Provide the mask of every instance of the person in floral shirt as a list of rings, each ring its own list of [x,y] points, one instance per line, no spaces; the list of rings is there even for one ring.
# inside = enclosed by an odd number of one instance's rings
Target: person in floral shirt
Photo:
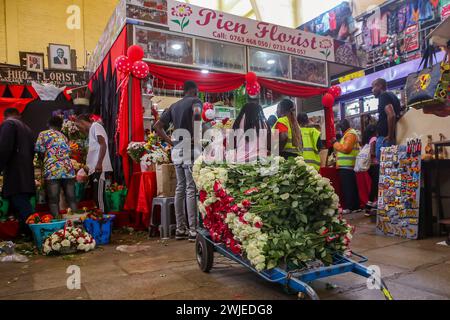
[[[63,188],[67,203],[72,210],[77,210],[75,194],[75,172],[70,157],[70,148],[67,139],[61,131],[63,120],[60,116],[54,116],[49,121],[49,130],[41,132],[37,140],[35,149],[44,160],[44,169],[43,176],[46,181],[49,206],[51,214],[56,217],[59,213],[59,204],[61,187]]]

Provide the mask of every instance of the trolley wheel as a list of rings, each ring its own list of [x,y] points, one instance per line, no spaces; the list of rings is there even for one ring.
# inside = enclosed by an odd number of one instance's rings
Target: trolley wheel
[[[204,237],[199,234],[198,233],[196,240],[196,255],[198,264],[201,270],[206,273],[210,271],[213,265],[214,255],[214,250],[212,244],[209,243]]]

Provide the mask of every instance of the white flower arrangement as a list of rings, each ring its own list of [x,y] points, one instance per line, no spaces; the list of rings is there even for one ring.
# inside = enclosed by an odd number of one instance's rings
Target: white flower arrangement
[[[87,252],[94,249],[96,245],[95,239],[88,233],[79,228],[69,226],[62,230],[60,230],[54,233],[46,239],[43,245],[43,252],[46,256],[52,253],[65,253],[73,251],[82,251]]]

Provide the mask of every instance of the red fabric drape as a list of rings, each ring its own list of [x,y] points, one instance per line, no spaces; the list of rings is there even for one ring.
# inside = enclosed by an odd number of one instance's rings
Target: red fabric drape
[[[23,85],[8,85],[8,87],[11,93],[14,98],[19,99],[22,95],[23,92],[25,88]]]
[[[131,76],[129,81],[132,81],[132,86],[131,99],[132,105],[129,107],[129,89],[127,84],[124,84],[124,89],[122,92],[123,97],[122,104],[120,107],[121,111],[119,117],[119,126],[120,130],[119,137],[119,144],[118,153],[122,156],[123,162],[123,167],[125,180],[128,186],[130,179],[129,172],[130,168],[130,164],[127,153],[127,148],[129,143],[132,141],[144,141],[143,111],[141,92],[141,85],[140,80],[132,77]],[[129,140],[129,108],[131,108],[132,125],[131,132],[131,141]],[[137,166],[132,171],[138,171]]]
[[[6,85],[0,84],[0,98],[4,96],[3,95],[6,89]]]
[[[35,99],[26,99],[6,98],[0,98],[0,123],[3,122],[3,114],[6,109],[10,108],[14,108],[18,110],[21,114],[25,109],[27,105],[27,104],[34,100]]]
[[[332,147],[331,142],[332,139],[336,137],[335,126],[334,113],[333,108],[324,108],[325,114],[326,137],[327,144],[327,148],[328,148]]]
[[[39,96],[36,91],[31,85],[27,85],[27,87],[26,85],[27,89],[34,99],[40,98],[39,97]]]
[[[329,90],[326,88],[320,88],[304,86],[297,84],[266,79],[264,78],[258,78],[258,81],[262,87],[266,88],[282,94],[294,97],[308,98],[322,94],[326,93]]]
[[[165,86],[172,86],[183,87],[185,81],[191,80],[197,83],[199,90],[203,92],[218,93],[231,91],[236,89],[243,85],[245,81],[245,75],[241,74],[221,73],[216,73],[210,72],[206,74],[201,73],[200,71],[185,69],[164,66],[153,64],[149,64],[151,74],[155,77],[164,82]]]

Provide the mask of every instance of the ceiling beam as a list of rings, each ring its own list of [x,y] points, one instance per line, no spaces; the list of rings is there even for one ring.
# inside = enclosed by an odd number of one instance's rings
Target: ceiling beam
[[[257,20],[262,21],[262,19],[260,11],[257,3],[256,0],[250,0],[250,3],[252,7]]]

